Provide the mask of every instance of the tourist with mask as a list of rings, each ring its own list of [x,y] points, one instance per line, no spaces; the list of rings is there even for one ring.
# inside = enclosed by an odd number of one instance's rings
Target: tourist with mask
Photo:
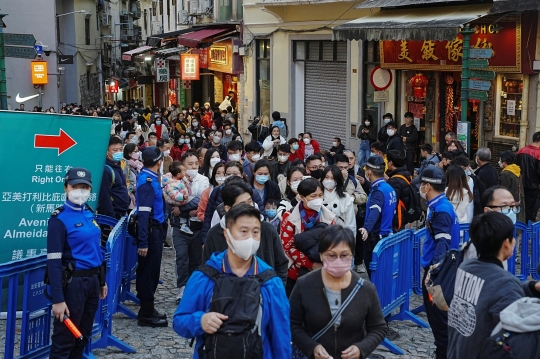
[[[355,233],[357,229],[355,215],[354,197],[348,194],[345,189],[343,176],[341,170],[336,166],[332,165],[325,168],[323,172],[322,183],[324,188],[323,205],[324,206],[335,214],[336,218],[336,224],[339,224]]]
[[[230,141],[227,145],[227,158],[228,156],[227,162],[233,161],[236,162],[242,162],[243,148],[243,146],[241,142],[237,141]]]
[[[322,228],[318,224],[329,225],[335,223],[335,214],[333,213],[323,205],[324,188],[318,180],[311,178],[306,178],[300,182],[297,188],[299,202],[293,209],[284,213],[282,219],[280,235],[285,253],[288,257],[291,265],[289,266],[286,290],[288,297],[301,273],[303,274],[315,269],[321,268],[322,264],[309,259],[307,255],[298,249],[296,245],[296,236],[297,236],[316,228]]]
[[[405,149],[405,147],[403,141],[398,132],[396,123],[392,121],[392,122],[388,123],[386,127],[387,127],[388,141],[387,139],[386,148],[386,152],[389,152],[391,150],[396,150],[400,152],[404,153]]]
[[[473,195],[467,183],[467,177],[464,170],[460,166],[452,165],[448,167],[446,174],[446,180],[447,186],[445,190],[446,195],[453,207],[459,223],[461,224],[470,223],[472,220],[472,212],[468,210],[470,204],[473,203]]]
[[[289,161],[290,153],[290,144],[281,144],[278,148],[277,156],[277,160],[271,166],[271,178],[273,182],[279,183],[281,178],[285,177],[287,175],[288,171],[291,166],[291,162]]]
[[[306,132],[302,134],[302,139],[299,143],[298,155],[301,160],[308,160],[306,159],[315,154],[320,154],[320,146],[318,142],[314,140],[310,132]]]
[[[387,327],[375,287],[371,282],[366,281],[351,269],[355,244],[355,237],[352,231],[339,225],[331,225],[322,231],[318,244],[318,254],[323,264],[322,269],[315,270],[298,279],[290,297],[292,342],[299,351],[308,358],[326,359],[333,358],[343,358],[352,359],[367,358],[385,338]],[[334,323],[326,331],[322,330],[330,323]]]
[[[226,147],[233,139],[235,135],[233,129],[232,125],[230,121],[224,121],[223,126],[223,136],[221,140],[221,144]]]
[[[398,133],[402,140],[405,149],[406,157],[406,164],[408,171],[412,174],[414,170],[415,153],[417,148],[418,138],[418,132],[416,127],[413,122],[414,120],[414,115],[410,112],[406,112],[404,116],[404,124],[399,128]]]
[[[197,210],[197,218],[202,222],[204,222],[204,216],[210,195],[214,188],[220,186],[224,183],[226,179],[225,174],[225,163],[221,162],[213,166],[212,174],[209,180],[210,186],[203,191]]]
[[[199,169],[199,173],[208,178],[211,176],[213,169],[218,163],[222,162],[219,151],[215,148],[211,148],[206,151],[204,158],[202,167]]]
[[[387,237],[392,234],[392,222],[394,215],[397,202],[396,194],[393,188],[387,183],[384,180],[385,163],[382,157],[376,155],[369,158],[366,164],[365,175],[366,180],[371,183],[371,191],[368,197],[365,216],[364,225],[359,231],[364,242],[364,262],[370,276],[371,273],[369,268],[372,258],[372,253],[377,243],[383,238]]]
[[[306,174],[305,169],[301,167],[295,166],[291,166],[284,181],[283,180],[279,182],[280,189],[282,193],[282,197],[290,203],[293,208],[298,204],[298,198],[297,200],[298,192],[298,187],[300,183]]]
[[[255,255],[261,245],[262,227],[259,211],[252,206],[243,204],[231,207],[225,216],[224,235],[228,249],[220,253],[214,253],[204,266],[194,272],[188,281],[186,291],[189,295],[181,302],[174,315],[173,329],[182,337],[196,339],[194,359],[205,358],[205,352],[213,354],[212,358],[229,358],[246,357],[245,348],[259,345],[259,349],[254,353],[250,353],[254,357],[264,359],[291,359],[290,339],[289,306],[284,290],[282,281],[271,271],[271,267]],[[219,308],[215,297],[229,296],[228,301],[232,302],[230,306]],[[248,323],[246,330],[232,336],[226,333],[236,333],[234,323]],[[254,296],[241,292],[244,287],[252,288],[258,294]],[[227,289],[231,290],[234,295],[223,293]],[[238,313],[228,308],[237,308]],[[242,343],[236,344],[238,338]],[[251,276],[258,276],[260,280]]]
[[[383,122],[381,127],[378,132],[377,136],[377,140],[383,143],[387,143],[388,138],[387,127],[388,124],[393,121],[393,117],[391,113],[386,113],[383,117]]]
[[[273,126],[270,131],[270,135],[266,137],[262,145],[264,151],[263,156],[269,160],[273,160],[277,158],[278,147],[282,144],[286,144],[286,140],[280,134],[280,130],[278,126]]]
[[[294,162],[292,161],[297,160],[304,161],[303,155],[301,155],[299,151],[298,151],[300,147],[299,142],[297,138],[292,138],[287,142],[289,143],[291,152],[289,156],[289,161]]]
[[[486,147],[480,147],[477,152],[475,156],[475,160],[478,166],[475,173],[479,180],[481,180],[485,186],[486,189],[499,184],[499,176],[496,169],[488,162],[491,161],[491,150]]]
[[[91,173],[85,168],[74,167],[69,170],[64,179],[65,203],[54,211],[48,221],[47,234],[47,273],[52,303],[52,312],[54,319],[50,351],[50,358],[82,358],[89,338],[91,337],[95,314],[101,300],[106,298],[108,290],[105,280],[106,276],[103,256],[100,246],[100,229],[97,224],[95,214],[87,203],[91,193],[92,185]],[[68,328],[63,322],[67,316],[82,334],[82,340],[76,340]],[[64,288],[64,278],[65,268],[73,264],[74,270],[70,273],[69,284]]]
[[[221,142],[223,135],[223,131],[221,130],[214,130],[212,138],[212,142],[210,142],[202,146],[208,149],[214,148],[218,150],[220,154],[221,159],[224,161],[228,160],[227,159],[227,149]]]
[[[421,146],[420,155],[422,159],[420,166],[417,170],[416,168],[417,177],[412,180],[412,184],[418,187],[420,183],[420,179],[423,172],[428,166],[433,165],[437,165],[440,161],[436,154],[433,152],[433,148],[431,144],[426,143]]]
[[[176,135],[175,136],[174,143],[170,150],[170,155],[173,159],[175,161],[180,161],[183,154],[189,149],[189,145],[187,144],[183,135],[178,134]]]
[[[249,125],[248,130],[251,134],[252,142],[258,142],[261,146],[265,139],[269,136],[270,132],[269,125],[269,120],[268,116],[264,115],[263,116],[254,118],[253,122]]]
[[[508,189],[512,194],[516,203],[520,204],[521,210],[518,216],[518,220],[523,223],[526,223],[525,212],[526,214],[525,205],[525,196],[523,188],[523,183],[521,173],[521,169],[515,162],[516,157],[514,152],[508,150],[500,152],[500,156],[499,165],[502,169],[499,181],[500,185]]]
[[[425,227],[430,229],[426,232],[426,239],[424,240],[420,262],[425,271],[422,281],[423,300],[427,316],[435,341],[436,350],[435,359],[446,359],[448,344],[448,313],[437,308],[431,301],[425,284],[425,280],[431,266],[440,263],[449,249],[459,248],[460,234],[458,221],[452,205],[445,195],[446,177],[443,170],[434,166],[430,166],[423,171],[419,192],[421,197],[425,199],[428,207]]]
[[[245,145],[245,157],[243,161],[244,172],[249,181],[251,182],[253,175],[254,166],[257,161],[261,158],[261,147],[259,143],[255,141],[253,141]]]
[[[322,178],[323,171],[325,167],[323,164],[322,158],[320,154],[316,154],[307,158],[305,164],[306,162],[306,170],[307,174],[316,179],[319,180]]]
[[[360,146],[358,154],[358,163],[363,167],[367,161],[370,156],[370,148],[371,144],[377,140],[377,129],[375,124],[370,114],[366,114],[363,118],[362,123],[358,131],[357,137],[361,140]]]
[[[126,166],[127,172],[126,178],[128,194],[129,194],[130,200],[129,210],[135,209],[136,203],[136,196],[137,178],[139,174],[143,167],[140,157],[141,152],[138,149],[136,145],[132,143],[129,143],[124,146],[123,154],[124,152],[124,160],[127,161],[128,166]]]
[[[253,176],[251,182],[254,192],[256,192],[263,203],[265,203],[269,198],[280,200],[281,196],[279,187],[276,182],[272,181],[270,177],[271,170],[271,166],[269,161],[265,159],[261,159],[255,164],[254,169]]]
[[[213,226],[208,232],[203,251],[203,263],[211,258],[212,254],[218,252],[220,253],[227,249],[227,242],[224,235],[225,219],[226,213],[236,206],[244,204],[254,206],[253,197],[253,189],[247,184],[241,181],[227,181],[221,194],[224,214],[220,222]],[[256,253],[258,257],[275,270],[285,285],[288,267],[288,260],[284,252],[278,233],[269,222],[263,221],[261,217],[261,230],[260,245]]]

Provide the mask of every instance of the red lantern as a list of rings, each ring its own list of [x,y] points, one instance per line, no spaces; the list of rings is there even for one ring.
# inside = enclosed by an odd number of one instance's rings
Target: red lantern
[[[426,94],[426,88],[428,84],[428,79],[421,73],[417,73],[409,82],[413,87],[414,97],[419,99],[420,98],[424,98]]]

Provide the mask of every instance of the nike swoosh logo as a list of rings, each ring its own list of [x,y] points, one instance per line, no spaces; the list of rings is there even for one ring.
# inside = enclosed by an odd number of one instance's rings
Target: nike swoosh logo
[[[71,60],[67,58],[65,59],[60,59],[60,62],[65,62]]]
[[[20,97],[19,95],[21,94],[17,94],[16,98],[16,102],[18,103],[22,103],[27,101],[31,99],[39,96],[39,94],[29,96],[25,97]]]

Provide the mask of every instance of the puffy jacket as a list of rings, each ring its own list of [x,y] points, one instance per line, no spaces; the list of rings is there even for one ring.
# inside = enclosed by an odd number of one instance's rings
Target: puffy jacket
[[[304,232],[295,235],[295,244],[297,249],[307,256],[310,261],[314,262],[321,263],[320,255],[318,251],[318,245],[319,237],[321,233],[328,225],[327,223],[320,222],[311,229],[309,230],[304,230]]]
[[[297,151],[299,157],[303,162],[305,159],[305,143],[302,141],[300,141],[299,144],[300,147],[299,148]],[[320,153],[320,145],[316,140],[312,139],[310,144],[312,145],[314,150],[314,154]]]
[[[258,119],[253,121],[251,125],[248,126],[248,131],[251,133],[252,137],[252,141],[257,141],[261,143],[262,144],[266,138],[270,135],[269,129],[267,126],[263,126],[259,124],[259,120]]]
[[[403,153],[405,149],[402,139],[399,135],[398,136],[397,134],[393,136],[388,138],[387,147],[387,153],[391,150],[396,150],[400,152],[401,153]]]
[[[521,172],[524,188],[538,189],[540,184],[540,148],[533,145],[529,145],[517,151],[517,163],[521,170]]]
[[[268,199],[272,198],[278,200],[280,200],[282,196],[279,187],[277,183],[271,180],[268,180],[265,184],[264,194],[264,198],[260,198],[261,201],[263,205],[262,207],[259,207],[259,209],[264,208],[264,204]],[[257,191],[253,188],[254,195],[258,195]]]
[[[361,125],[359,130],[358,131],[357,137],[362,140],[369,140],[370,145],[371,144],[377,140],[377,131],[375,125],[371,124],[370,125],[370,126]],[[361,131],[365,129],[369,129],[369,133],[364,133]]]
[[[387,182],[394,190],[396,194],[396,198],[402,201],[407,209],[410,209],[410,193],[409,186],[403,179],[393,176],[399,175],[404,176],[410,183],[411,179],[411,176],[406,166],[402,166],[386,173],[389,178]]]
[[[387,133],[387,124],[379,129],[377,136],[378,141],[385,143],[387,142],[389,137]]]

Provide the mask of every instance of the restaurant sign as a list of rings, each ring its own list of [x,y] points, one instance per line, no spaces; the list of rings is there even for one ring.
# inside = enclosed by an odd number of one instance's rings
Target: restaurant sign
[[[210,70],[222,72],[231,74],[233,71],[233,48],[232,41],[228,41],[213,43],[208,52],[208,69]]]
[[[432,70],[461,71],[462,67],[463,45],[463,36],[459,34],[453,41],[434,41],[430,40],[418,41],[401,40],[397,41],[380,41],[381,67],[392,69],[417,69]],[[490,21],[472,23],[476,28],[476,32],[471,35],[470,45],[473,49],[493,49],[493,55],[489,61],[489,69],[500,72],[521,72],[522,68],[521,63],[521,21],[519,16],[512,16],[500,21],[495,24]]]

